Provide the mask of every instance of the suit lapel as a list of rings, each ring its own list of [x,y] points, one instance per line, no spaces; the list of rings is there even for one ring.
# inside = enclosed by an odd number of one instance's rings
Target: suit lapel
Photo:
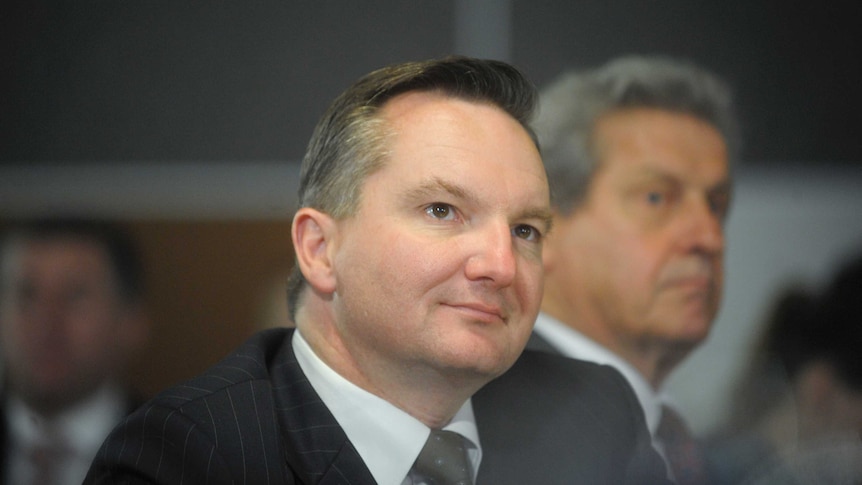
[[[273,386],[279,423],[286,436],[287,461],[303,483],[370,485],[376,482],[342,429],[310,384],[296,360],[291,344],[292,330],[288,334],[272,363]]]
[[[526,349],[541,351],[557,355],[561,353],[555,348],[545,339],[539,335],[535,332],[532,332],[526,346]]]
[[[370,472],[353,446],[349,441],[345,441],[343,446],[324,475],[317,484],[322,485],[337,485],[341,484],[364,485],[371,485],[376,483]]]

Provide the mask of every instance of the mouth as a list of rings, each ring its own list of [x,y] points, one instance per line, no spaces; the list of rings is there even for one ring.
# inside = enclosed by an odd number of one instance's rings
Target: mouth
[[[711,289],[713,285],[713,279],[707,276],[693,276],[689,277],[676,278],[668,282],[667,286],[671,287],[696,291],[696,290],[707,291]]]
[[[443,305],[449,307],[466,316],[471,320],[484,323],[497,323],[501,322],[505,323],[506,319],[504,313],[499,306],[491,305],[479,302],[460,302],[458,303],[447,303]]]

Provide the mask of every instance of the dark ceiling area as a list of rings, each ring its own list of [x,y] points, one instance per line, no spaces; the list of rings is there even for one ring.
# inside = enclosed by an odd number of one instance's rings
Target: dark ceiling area
[[[436,57],[453,52],[455,1],[303,2],[71,2],[17,1],[7,2],[0,14],[0,83],[0,163],[107,161],[224,161],[300,159],[313,126],[331,98],[358,76],[381,65],[403,60]],[[565,69],[597,65],[614,56],[633,53],[663,54],[695,60],[727,78],[735,90],[746,135],[745,159],[750,162],[862,163],[862,93],[862,45],[857,38],[862,12],[861,3],[845,0],[793,6],[773,0],[571,2],[567,0],[511,0],[510,60],[541,85]]]

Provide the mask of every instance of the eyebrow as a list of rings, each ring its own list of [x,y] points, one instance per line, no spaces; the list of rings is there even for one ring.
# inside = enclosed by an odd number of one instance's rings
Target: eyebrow
[[[478,203],[478,199],[467,191],[463,186],[446,181],[434,176],[429,180],[423,182],[419,186],[406,191],[404,195],[409,198],[420,198],[424,196],[430,196],[436,193],[445,192],[457,198],[466,200],[472,203]]]
[[[406,191],[404,195],[409,198],[419,198],[432,195],[441,191],[449,194],[456,198],[464,200],[471,204],[480,205],[480,200],[462,185],[453,183],[434,176],[417,187]],[[553,217],[550,208],[544,208],[539,207],[526,210],[518,215],[518,219],[539,219],[544,226],[543,232],[547,233],[551,230],[553,222]]]
[[[682,179],[672,172],[663,169],[659,169],[652,167],[639,170],[634,174],[637,178],[638,181],[647,180],[658,180],[664,182],[676,182]],[[726,177],[709,186],[705,187],[708,192],[725,191],[730,192],[732,189],[732,180],[729,174]]]

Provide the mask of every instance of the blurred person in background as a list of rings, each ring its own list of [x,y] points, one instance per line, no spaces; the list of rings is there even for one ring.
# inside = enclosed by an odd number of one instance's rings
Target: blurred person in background
[[[730,162],[738,156],[739,133],[728,86],[713,74],[691,63],[662,57],[633,56],[616,59],[596,69],[566,72],[543,90],[536,127],[550,181],[555,230],[547,238],[544,256],[546,273],[544,298],[529,347],[613,366],[625,376],[639,397],[655,446],[667,460],[669,474],[680,484],[704,483],[704,464],[696,443],[662,387],[668,376],[707,337],[721,301],[723,273],[724,227],[731,196]]]
[[[98,448],[111,429],[140,402],[121,380],[125,365],[146,340],[148,325],[142,304],[143,269],[135,246],[129,236],[113,223],[71,218],[47,218],[13,224],[3,238],[0,253],[0,355],[4,373],[0,409],[0,479],[7,485],[39,484],[44,485],[80,484]]]
[[[800,286],[789,286],[777,299],[737,387],[727,423],[708,442],[708,457],[714,485],[757,484],[836,484],[859,485],[862,481],[862,341],[862,254],[842,265],[822,291]]]

